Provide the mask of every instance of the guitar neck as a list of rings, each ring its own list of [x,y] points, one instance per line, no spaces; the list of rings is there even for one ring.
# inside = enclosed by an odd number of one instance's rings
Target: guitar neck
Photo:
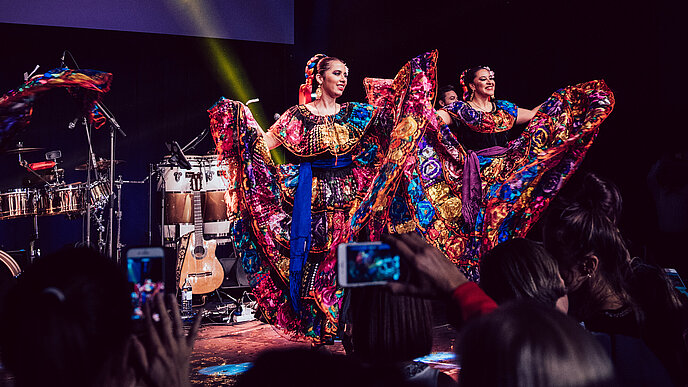
[[[194,218],[194,226],[195,246],[202,246],[203,242],[203,221],[201,207],[201,191],[192,191],[193,198]]]

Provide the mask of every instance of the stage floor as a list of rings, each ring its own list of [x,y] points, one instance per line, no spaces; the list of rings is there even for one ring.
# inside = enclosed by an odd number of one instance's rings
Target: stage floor
[[[191,374],[192,384],[198,386],[233,386],[237,379],[237,375],[205,375],[198,371],[206,372],[215,370],[219,373],[231,368],[239,368],[243,366],[233,367],[219,367],[208,370],[208,367],[222,366],[252,362],[263,350],[290,347],[310,347],[310,343],[291,341],[287,336],[270,325],[255,320],[231,325],[206,325],[202,326],[195,344],[191,360],[192,373]],[[433,352],[453,352],[456,332],[449,324],[442,324],[434,327],[433,332]],[[457,370],[444,362],[440,362],[431,365],[456,378]],[[340,341],[333,345],[327,346],[324,349],[334,353],[345,353]]]

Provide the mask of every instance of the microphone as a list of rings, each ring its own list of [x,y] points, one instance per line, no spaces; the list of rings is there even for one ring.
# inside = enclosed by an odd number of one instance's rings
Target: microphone
[[[278,113],[276,113],[273,115],[273,119],[276,121],[280,119],[279,118],[282,116]]]
[[[76,126],[77,122],[79,119],[79,117],[77,117],[68,124],[68,129],[73,130]]]
[[[247,106],[252,103],[256,103],[260,101],[259,98],[253,98],[255,99],[251,99],[247,101],[245,105],[247,105]]]
[[[38,69],[39,69],[40,65],[36,65],[32,72],[29,74],[28,72],[24,72],[23,76],[25,82],[28,82],[31,77],[35,74]]]
[[[64,50],[60,59],[60,66],[61,68],[65,68],[66,67],[65,63],[64,59],[65,61],[66,50]]]

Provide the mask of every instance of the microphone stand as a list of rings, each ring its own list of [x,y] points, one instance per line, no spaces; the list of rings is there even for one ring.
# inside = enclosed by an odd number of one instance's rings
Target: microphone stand
[[[85,213],[86,221],[86,233],[85,240],[86,246],[91,246],[91,213],[92,209],[91,196],[91,182],[92,184],[91,175],[92,171],[94,172],[96,180],[99,180],[95,155],[92,147],[91,128],[85,116],[83,119],[88,145],[87,165],[86,194],[87,195],[86,202],[86,215]]]
[[[112,259],[115,255],[115,246],[113,245],[114,235],[114,216],[115,194],[115,161],[115,130],[119,132],[124,138],[127,134],[123,131],[111,112],[100,102],[96,102],[95,105],[103,114],[106,119],[109,123],[110,133],[110,160],[109,187],[111,193],[109,203],[108,236],[107,255]],[[67,67],[64,61],[66,55],[68,52],[78,70],[79,66],[69,50],[64,50],[60,60],[62,68],[66,68]],[[115,257],[119,263],[119,257]]]
[[[126,133],[121,128],[111,113],[100,103],[96,102],[95,106],[101,110],[107,121],[109,121],[110,135],[110,161],[109,180],[111,196],[110,197],[110,203],[108,225],[108,236],[107,255],[111,258],[117,259],[117,263],[119,263],[119,256],[115,256],[114,235],[114,219],[115,193],[115,142],[115,130],[119,131],[122,136],[126,137]]]
[[[186,152],[193,149],[208,135],[210,131],[209,128],[204,128],[200,134],[198,135],[182,148],[181,149],[182,152]]]

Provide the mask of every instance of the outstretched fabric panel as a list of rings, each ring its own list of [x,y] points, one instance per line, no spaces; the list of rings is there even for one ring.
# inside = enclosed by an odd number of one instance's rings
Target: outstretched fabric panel
[[[58,68],[33,77],[20,87],[0,97],[0,150],[4,148],[20,130],[29,124],[36,96],[42,92],[59,87],[69,88],[70,93],[82,101],[84,114],[99,127],[105,122],[105,118],[95,105],[102,94],[109,91],[112,74],[95,70]]]

